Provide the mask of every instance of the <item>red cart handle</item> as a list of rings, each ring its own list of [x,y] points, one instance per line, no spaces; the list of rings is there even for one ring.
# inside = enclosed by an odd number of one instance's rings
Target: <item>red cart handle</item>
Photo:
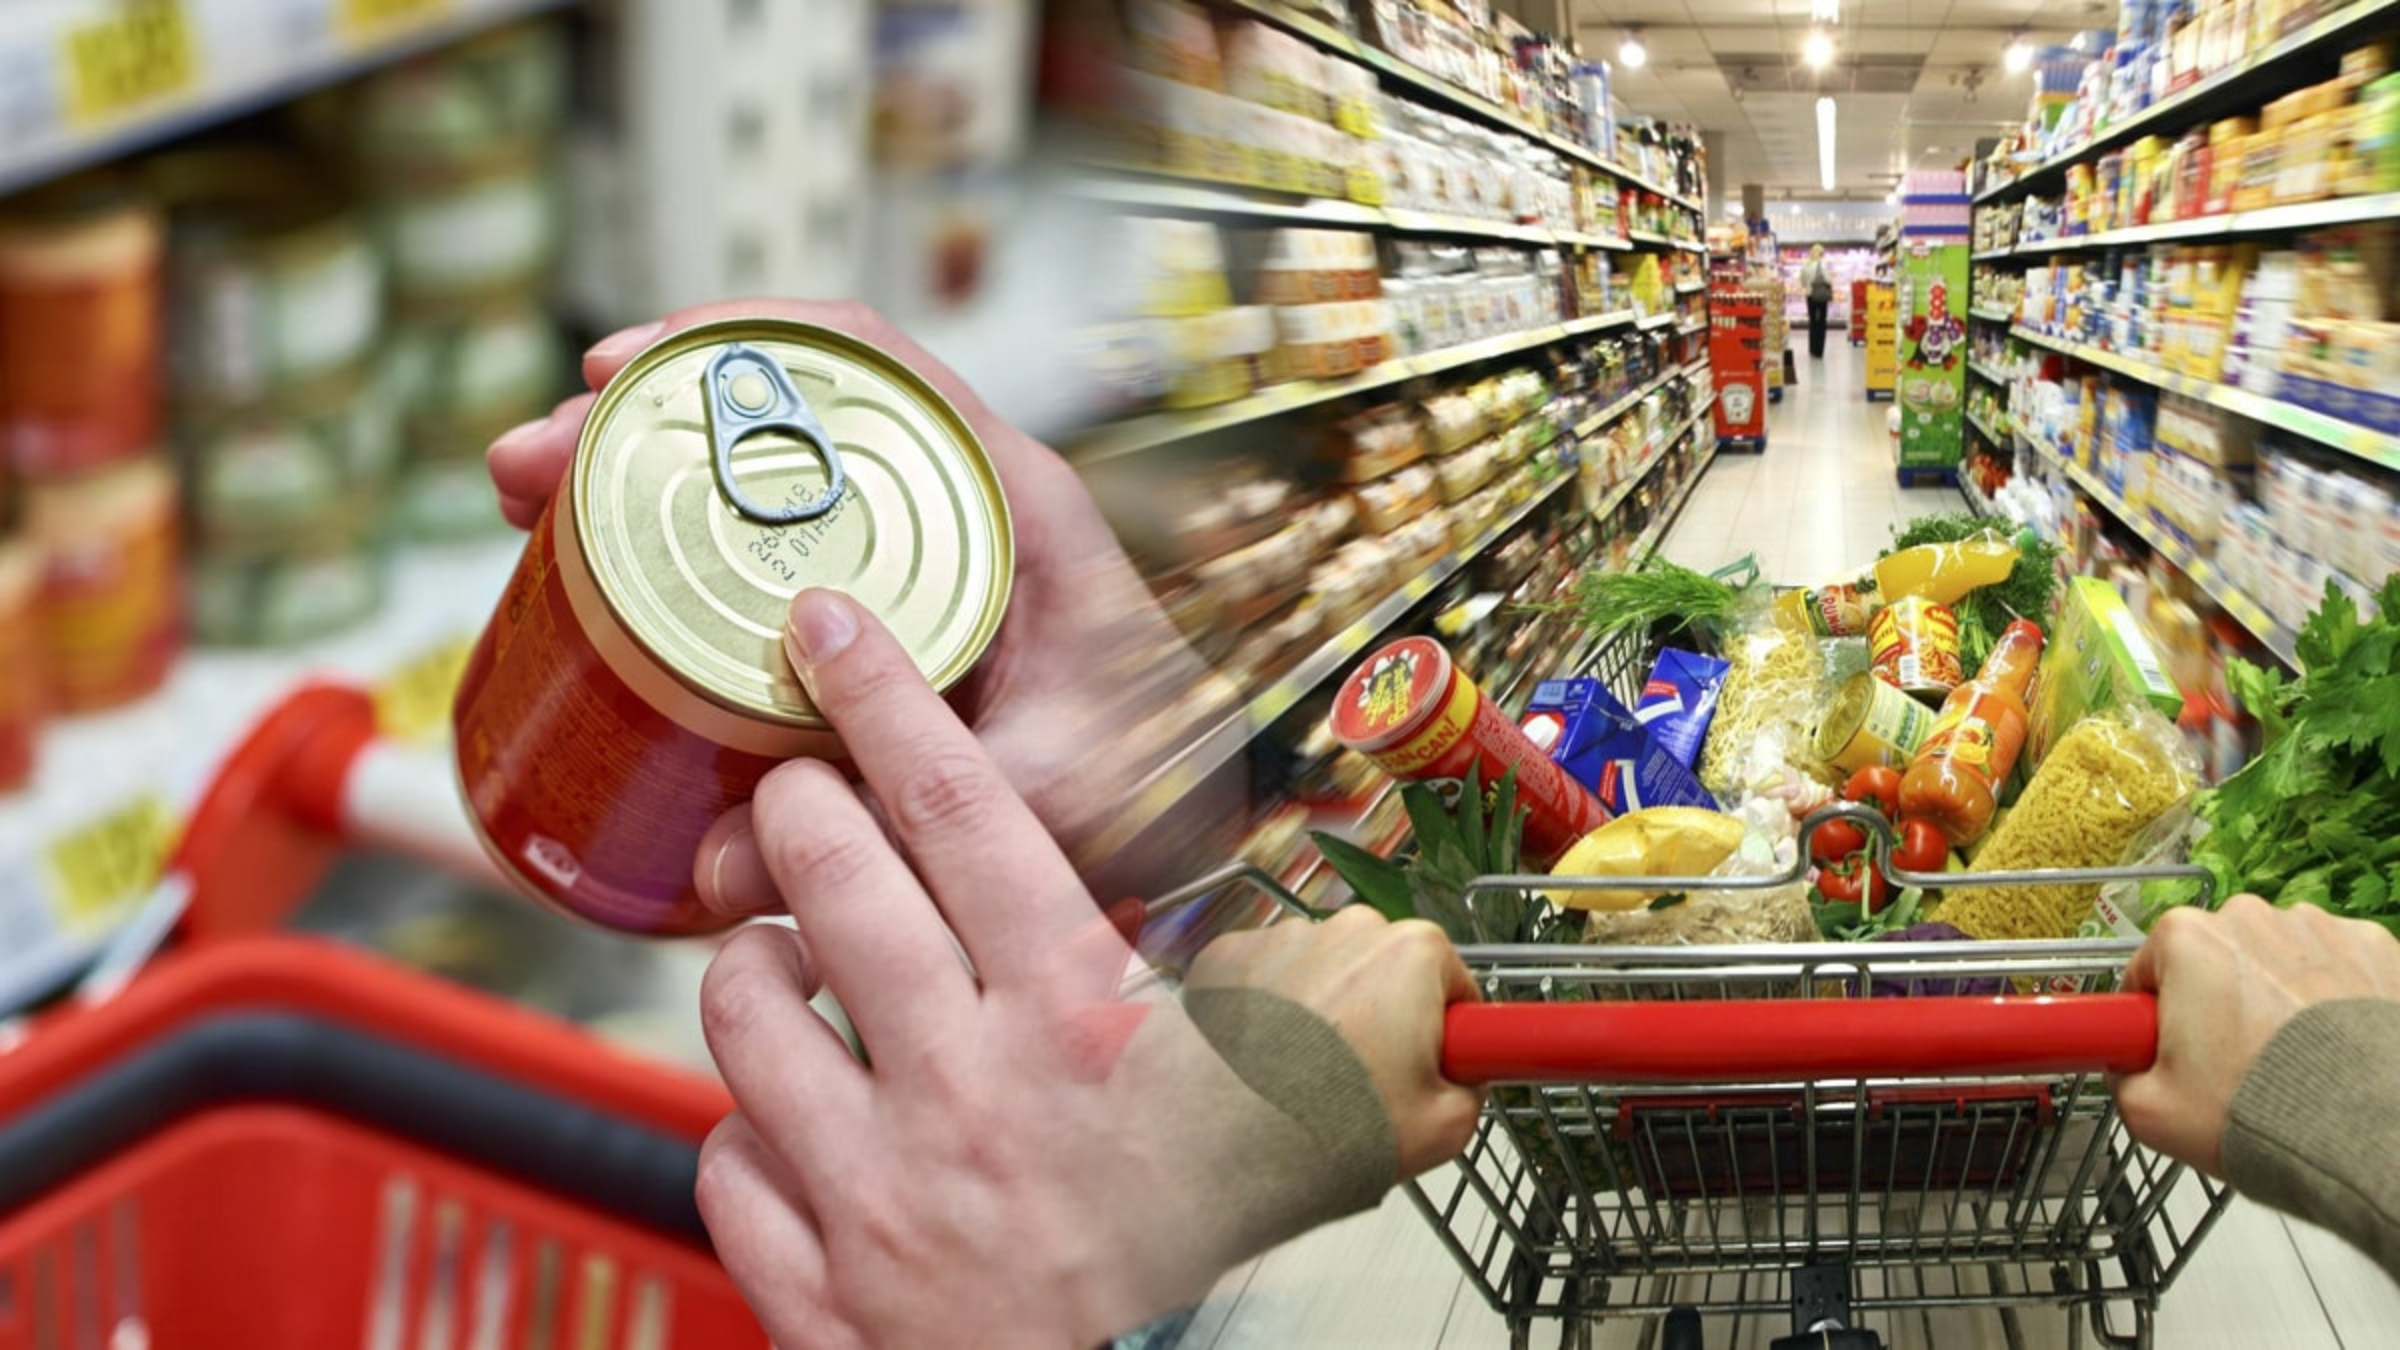
[[[1697,1084],[1892,1077],[1966,1077],[2140,1071],[2156,1057],[2156,1000],[2146,993],[2022,997],[1557,1003],[1461,1003],[1447,1009],[1443,1059],[1444,1076],[1459,1083],[1507,1082]]]

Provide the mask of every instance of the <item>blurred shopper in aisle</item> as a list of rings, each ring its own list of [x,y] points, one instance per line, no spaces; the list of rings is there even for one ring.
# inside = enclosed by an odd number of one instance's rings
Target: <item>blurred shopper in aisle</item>
[[[1825,259],[1825,251],[1822,244],[1812,246],[1799,278],[1807,303],[1809,346],[1812,359],[1823,359],[1833,285]]]
[[[707,841],[694,865],[702,894],[731,913],[790,913],[796,929],[745,929],[714,962],[702,998],[709,1043],[739,1106],[705,1149],[698,1194],[721,1257],[779,1345],[954,1345],[965,1326],[979,1345],[1089,1346],[1201,1296],[1221,1271],[1316,1224],[1374,1205],[1391,1186],[1452,1156],[1471,1134],[1481,1097],[1438,1073],[1442,1009],[1475,990],[1440,931],[1352,908],[1319,925],[1291,924],[1221,939],[1192,968],[1181,1003],[1117,999],[1133,950],[1113,918],[1138,918],[1138,904],[1104,915],[1060,845],[1119,804],[1091,746],[1041,733],[1089,724],[1087,702],[1108,696],[1076,656],[1156,614],[1071,469],[1044,447],[998,422],[953,375],[870,313],[852,306],[748,305],[866,336],[912,364],[950,396],[992,447],[1019,517],[1020,587],[997,672],[956,709],[932,692],[875,617],[832,592],[797,597],[785,641],[794,667],[855,754],[862,785],[813,760],[784,765]],[[2134,1136],[2270,1204],[2331,1227],[2400,1274],[2400,1064],[2400,943],[2377,926],[2239,897],[2218,913],[2171,912],[2128,968],[2127,985],[2159,994],[2162,1036],[2156,1066],[2111,1084]],[[493,445],[490,465],[513,520],[530,521],[564,472],[589,400],[577,399]],[[688,312],[602,342],[585,361],[595,388],[649,341],[722,309]],[[860,1062],[807,1004],[821,983],[843,1001],[870,1055]]]

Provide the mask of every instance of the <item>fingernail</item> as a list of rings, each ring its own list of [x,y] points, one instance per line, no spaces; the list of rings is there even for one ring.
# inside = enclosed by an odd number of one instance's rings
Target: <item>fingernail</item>
[[[617,362],[630,357],[656,339],[664,329],[664,321],[654,321],[622,330],[600,340],[588,350],[585,357],[586,361]]]
[[[509,448],[519,442],[530,438],[548,426],[550,417],[542,416],[523,422],[501,433],[491,444],[494,450]]]
[[[812,669],[842,652],[858,634],[858,623],[848,601],[833,591],[813,589],[799,593],[793,601],[784,635],[787,653],[803,683],[812,686]]]
[[[709,870],[709,885],[702,895],[703,902],[715,909],[726,909],[726,884],[724,869],[740,850],[753,840],[753,831],[746,825],[740,825],[725,838],[711,860]]]

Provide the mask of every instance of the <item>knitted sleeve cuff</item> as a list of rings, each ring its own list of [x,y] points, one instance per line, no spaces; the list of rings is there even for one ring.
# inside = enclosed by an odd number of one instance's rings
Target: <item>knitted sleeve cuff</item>
[[[2400,1278],[2400,1002],[2362,999],[2329,1002],[2306,1008],[2277,1032],[2242,1079],[2232,1103],[2222,1152],[2227,1175],[2236,1189],[2263,1203],[2327,1227],[2362,1249],[2387,1271]]]

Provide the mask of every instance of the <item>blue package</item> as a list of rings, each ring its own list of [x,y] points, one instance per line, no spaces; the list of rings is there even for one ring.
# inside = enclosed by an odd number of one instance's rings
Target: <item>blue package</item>
[[[1717,706],[1719,691],[1730,667],[1725,660],[1669,648],[1661,650],[1640,696],[1634,713],[1656,742],[1686,768],[1696,767],[1705,736]]]
[[[1596,679],[1574,678],[1539,682],[1521,720],[1521,728],[1575,779],[1593,791],[1613,815],[1649,807],[1674,805],[1722,809],[1686,766],[1678,762]]]

